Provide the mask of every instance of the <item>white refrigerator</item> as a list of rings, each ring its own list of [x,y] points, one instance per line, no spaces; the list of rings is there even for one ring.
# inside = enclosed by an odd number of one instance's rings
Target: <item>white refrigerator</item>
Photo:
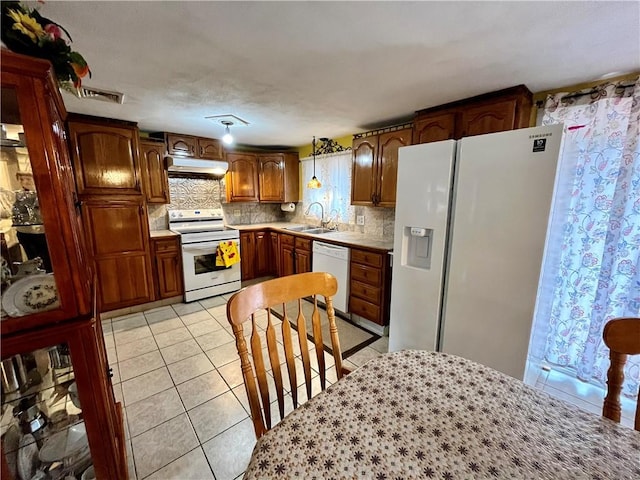
[[[414,349],[438,350],[467,358],[517,378],[523,379],[558,163],[562,145],[563,125],[537,127],[399,148],[397,192],[389,335],[389,350]]]

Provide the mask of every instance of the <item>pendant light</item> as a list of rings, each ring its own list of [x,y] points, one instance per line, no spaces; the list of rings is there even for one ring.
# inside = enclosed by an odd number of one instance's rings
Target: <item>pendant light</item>
[[[233,125],[233,122],[224,120],[220,122],[225,126],[225,133],[223,137],[222,136],[222,140],[225,144],[230,145],[232,144],[234,139],[230,132],[230,126]]]
[[[314,135],[312,145],[313,167],[313,175],[309,182],[307,184],[307,188],[312,189],[317,189],[321,188],[321,183],[317,178],[315,174],[315,168],[316,146],[316,139]]]

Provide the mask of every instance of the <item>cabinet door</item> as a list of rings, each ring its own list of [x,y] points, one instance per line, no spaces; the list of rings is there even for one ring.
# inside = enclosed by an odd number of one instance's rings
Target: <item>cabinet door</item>
[[[270,258],[271,242],[270,235],[266,232],[261,231],[257,232],[254,232],[255,250],[255,264],[254,269],[255,277],[261,277],[269,274],[271,269],[270,266]]]
[[[310,251],[295,249],[295,273],[305,273],[311,271],[311,253]]]
[[[258,155],[259,169],[259,196],[260,202],[275,202],[280,203],[284,202],[284,154],[271,154],[269,155]]]
[[[455,135],[456,115],[454,112],[426,115],[416,118],[413,129],[412,140],[412,144],[418,144],[453,139]]]
[[[154,300],[152,271],[149,250],[148,222],[143,200],[105,200],[101,198],[84,201],[82,206],[86,232],[88,237],[89,247],[96,265],[101,304],[101,309],[105,311],[148,302]]]
[[[196,156],[196,151],[197,141],[196,137],[169,133],[166,135],[167,141],[167,150],[169,155],[173,155]]]
[[[516,99],[511,99],[467,108],[461,111],[459,126],[459,133],[458,137],[472,136],[509,130],[516,128],[515,124],[517,101]]]
[[[280,262],[279,236],[278,232],[270,232],[270,236],[271,246],[269,253],[271,261],[270,269],[272,274],[279,277],[281,269]]]
[[[78,192],[79,195],[94,194],[141,194],[140,172],[138,154],[139,149],[137,128],[126,126],[117,126],[109,124],[88,123],[78,120],[73,120],[68,122],[71,151]]]
[[[376,172],[374,161],[377,152],[378,136],[371,136],[369,137],[359,138],[354,140],[352,145],[353,153],[352,187],[351,196],[351,204],[358,205],[373,206],[375,189],[376,184],[375,180]]]
[[[117,409],[104,355],[104,341],[98,319],[84,317],[71,322],[62,322],[49,327],[2,338],[3,381],[2,390],[2,412],[15,409],[29,413],[18,416],[4,415],[3,428],[7,433],[2,442],[2,479],[38,478],[27,473],[16,475],[16,459],[20,458],[18,472],[44,471],[51,467],[51,459],[38,456],[33,454],[35,441],[56,441],[64,447],[66,438],[76,438],[76,445],[88,444],[88,449],[77,452],[73,457],[75,465],[93,464],[98,479],[123,479],[122,467],[126,468],[125,450],[118,447],[121,440],[124,447],[123,423],[116,421]],[[47,421],[47,416],[56,411],[64,414],[60,422]],[[28,430],[34,433],[27,438],[19,432]],[[17,371],[16,376],[6,376],[6,371]],[[15,443],[9,442],[9,437],[15,438]],[[40,421],[31,421],[32,417]]]
[[[223,158],[223,154],[222,145],[220,141],[216,139],[202,138],[197,139],[198,152],[197,154],[199,158],[206,159],[218,160]]]
[[[152,255],[155,267],[154,276],[156,284],[156,291],[158,298],[162,299],[184,294],[183,279],[183,274],[180,249],[180,242],[178,237],[157,237],[152,239]]]
[[[153,203],[166,204],[170,202],[169,195],[168,175],[164,161],[165,144],[160,142],[140,141],[140,160],[144,191],[148,203]]]
[[[279,239],[280,241],[280,260],[281,276],[291,275],[295,273],[294,252],[294,237],[291,235],[281,234]]]
[[[184,294],[183,283],[183,276],[180,261],[180,256],[178,252],[168,252],[162,253],[156,255],[155,259],[157,270],[158,289],[159,297],[162,299]]]
[[[227,178],[227,193],[229,201],[248,202],[257,202],[259,199],[258,182],[258,170],[256,157],[252,154],[234,153],[227,153],[227,159],[229,163]]]
[[[62,119],[64,107],[56,84],[51,76],[51,67],[48,62],[15,54],[1,49],[2,87],[0,97],[3,139],[0,149],[2,169],[0,176],[0,210],[2,214],[0,240],[3,263],[0,290],[3,303],[1,330],[3,338],[7,333],[46,325],[87,313],[90,307],[90,286],[91,272],[86,261],[81,229],[79,229],[73,200],[75,192]],[[42,291],[22,287],[18,271],[18,264],[35,269],[37,265],[51,274],[42,278]]]
[[[255,278],[255,263],[256,253],[254,237],[254,232],[242,232],[240,235],[241,267],[241,280],[244,281]]]
[[[379,138],[378,165],[378,180],[377,191],[375,199],[375,205],[385,207],[391,207],[395,206],[396,198],[397,174],[398,160],[398,150],[400,147],[410,145],[412,136],[412,128],[405,129],[381,134]]]

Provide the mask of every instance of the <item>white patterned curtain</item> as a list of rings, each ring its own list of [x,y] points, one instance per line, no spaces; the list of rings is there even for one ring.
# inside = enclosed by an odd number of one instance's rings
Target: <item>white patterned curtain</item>
[[[352,151],[346,151],[329,154],[316,155],[315,173],[322,185],[320,189],[312,189],[306,188],[306,184],[313,175],[313,157],[301,158],[302,172],[302,196],[303,204],[308,206],[312,202],[319,202],[326,208],[325,219],[329,218],[338,223],[347,223],[355,219],[355,210],[350,204],[352,161]],[[320,217],[319,209],[312,209],[308,216]]]
[[[608,84],[587,95],[551,94],[547,99],[542,123],[546,125],[563,122],[567,130],[560,164],[559,177],[546,247],[534,333],[545,339],[542,356],[550,363],[574,369],[579,379],[604,383],[609,363],[609,352],[601,339],[605,322],[616,317],[640,317],[640,85],[637,80],[633,85]],[[640,356],[633,356],[627,361],[623,391],[627,395],[637,395],[640,378]]]

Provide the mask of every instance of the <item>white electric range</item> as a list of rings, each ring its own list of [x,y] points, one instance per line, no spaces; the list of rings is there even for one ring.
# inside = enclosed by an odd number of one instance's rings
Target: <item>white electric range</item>
[[[238,290],[241,286],[241,269],[239,262],[229,267],[216,266],[216,251],[220,242],[232,240],[236,242],[238,251],[240,253],[239,234],[238,230],[225,227],[222,209],[199,209],[197,210],[169,210],[169,229],[179,234],[181,239],[185,293],[185,301],[189,302],[208,297]]]

